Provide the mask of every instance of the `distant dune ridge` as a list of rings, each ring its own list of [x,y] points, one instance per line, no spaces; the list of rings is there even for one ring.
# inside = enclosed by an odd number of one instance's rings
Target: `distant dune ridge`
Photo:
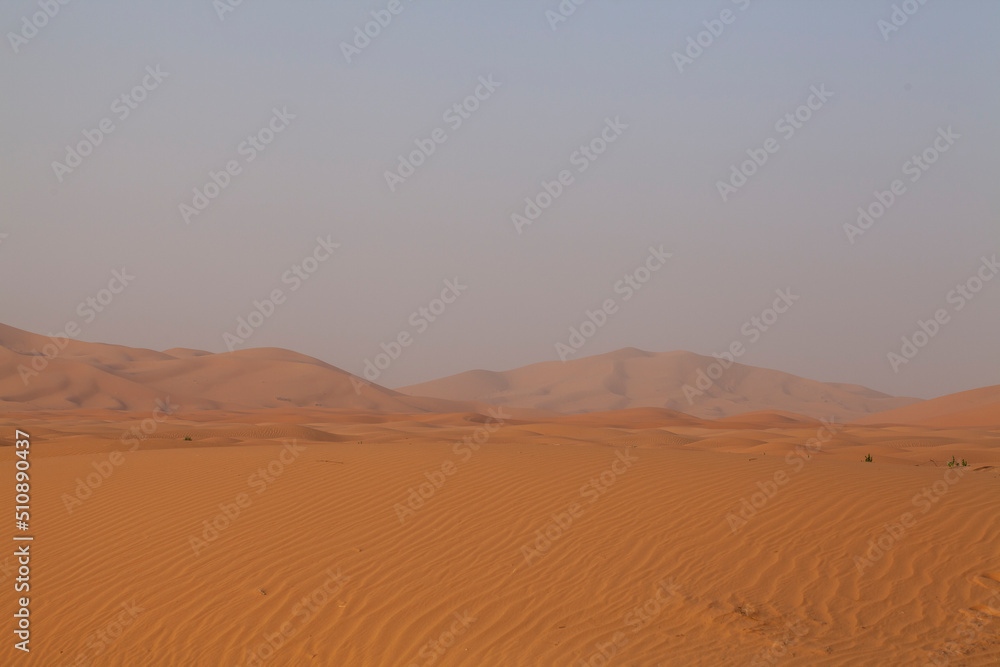
[[[916,403],[919,399],[890,396],[858,385],[817,382],[782,372],[735,363],[714,380],[700,374],[718,362],[715,358],[682,351],[655,353],[630,348],[566,362],[543,362],[504,372],[475,370],[399,389],[404,393],[453,399],[460,398],[504,406],[532,408],[567,413],[615,410],[639,407],[658,407],[683,412],[697,417],[715,419],[752,411],[779,410],[817,418],[835,418],[846,421]]]
[[[63,349],[55,351],[52,339],[0,324],[0,411],[22,411],[40,409],[103,409],[145,411],[166,397],[186,410],[316,407],[396,412],[457,412],[471,409],[471,403],[409,396],[362,380],[345,371],[308,356],[277,348],[256,348],[221,354],[185,349],[159,351],[69,340]]]
[[[57,344],[52,338],[0,324],[0,412],[77,409],[145,411],[167,397],[185,411],[287,408],[339,409],[377,413],[486,413],[491,405],[515,411],[517,417],[658,408],[657,418],[672,422],[685,419],[716,420],[739,416],[768,422],[806,418],[875,424],[894,423],[943,427],[1000,425],[1000,386],[977,389],[927,401],[887,395],[859,385],[818,382],[778,371],[734,363],[707,387],[705,372],[717,359],[683,351],[655,353],[629,348],[566,362],[543,362],[504,372],[476,370],[394,390],[369,382],[315,358],[279,348],[254,348],[218,354],[181,347],[162,351],[65,339]]]
[[[1000,384],[956,393],[924,401],[860,419],[858,423],[875,424],[906,424],[945,428],[958,427],[979,427],[1000,425]]]

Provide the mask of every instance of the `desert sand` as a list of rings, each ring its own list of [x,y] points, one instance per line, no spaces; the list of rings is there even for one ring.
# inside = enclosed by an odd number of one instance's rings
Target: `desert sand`
[[[471,400],[510,407],[534,408],[569,413],[615,410],[638,407],[658,407],[680,411],[700,417],[720,418],[757,410],[781,409],[818,418],[834,416],[843,421],[915,403],[919,399],[890,396],[862,386],[820,382],[769,369],[755,367],[732,361],[730,366],[713,357],[682,351],[654,353],[627,347],[614,352],[566,361],[543,362],[503,372],[481,370],[471,371],[403,388],[403,392],[418,396]]]
[[[2,477],[14,477],[14,428],[32,435],[32,657],[38,665],[661,665],[988,665],[1000,662],[1000,388],[992,387],[843,422],[774,405],[714,419],[656,406],[572,414],[490,407],[477,399],[417,398],[372,385],[355,392],[349,374],[312,359],[281,350],[251,350],[230,355],[75,345],[28,385],[10,374],[38,341],[6,328],[0,442]],[[0,644],[0,664],[18,664],[22,658],[10,641]],[[15,558],[0,556],[0,579],[12,586]],[[894,400],[844,391],[871,402]],[[953,456],[969,466],[948,467]]]

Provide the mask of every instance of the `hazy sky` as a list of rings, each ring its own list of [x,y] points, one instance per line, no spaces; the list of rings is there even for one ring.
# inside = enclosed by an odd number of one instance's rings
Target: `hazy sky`
[[[573,356],[580,357],[630,346],[656,351],[722,352],[737,340],[746,345],[740,361],[821,380],[858,383],[895,394],[928,397],[999,382],[1000,276],[980,259],[1000,253],[998,186],[1000,146],[1000,4],[994,0],[896,1],[886,0],[587,1],[562,18],[557,1],[268,2],[248,0],[224,13],[225,0],[55,3],[7,0],[0,10],[0,99],[2,212],[0,230],[0,322],[46,335],[76,322],[80,339],[153,348],[190,347],[222,352],[238,324],[277,289],[281,302],[238,348],[272,346],[295,349],[357,374],[399,334],[409,343],[376,380],[392,388],[479,367],[501,370],[559,357],[555,346],[610,299],[613,312]],[[751,322],[773,304],[780,288],[799,298],[765,330]],[[888,203],[881,217],[852,232],[860,207],[878,210]],[[901,337],[920,331],[919,320],[935,335],[906,351]],[[547,207],[529,225],[527,198]],[[648,281],[629,298],[628,274]],[[421,144],[415,170],[399,166]],[[913,356],[893,371],[888,353]]]

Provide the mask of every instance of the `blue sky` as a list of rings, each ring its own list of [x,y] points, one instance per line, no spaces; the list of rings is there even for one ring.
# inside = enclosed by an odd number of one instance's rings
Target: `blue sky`
[[[243,2],[221,18],[211,1],[68,3],[21,41],[40,3],[16,0],[0,8],[0,111],[4,215],[0,223],[0,322],[46,334],[81,323],[80,339],[162,349],[179,346],[225,351],[225,338],[278,288],[285,298],[239,347],[280,346],[310,354],[354,373],[403,332],[413,339],[377,380],[395,387],[473,368],[505,369],[558,357],[555,348],[609,297],[619,306],[575,356],[627,347],[714,353],[746,339],[741,327],[772,304],[775,290],[789,288],[801,298],[754,342],[740,361],[822,380],[859,383],[891,393],[926,397],[997,383],[1000,279],[987,283],[960,309],[947,297],[1000,248],[998,197],[1000,5],[985,0],[944,2],[828,1],[584,2],[553,29],[545,12],[559,10],[560,2],[445,2],[402,0],[389,15],[390,2]],[[614,287],[661,244],[672,258],[626,302]],[[511,219],[567,169],[574,179],[520,235]],[[83,322],[77,306],[100,292],[123,265],[137,277],[91,321]],[[950,317],[916,354],[894,369],[889,357],[942,308]],[[295,291],[281,276],[313,253],[319,237],[341,244]],[[898,179],[904,188],[878,220],[850,243],[846,228]],[[385,176],[438,129],[446,138],[392,191]],[[424,329],[411,320],[455,277],[469,287]],[[188,222],[181,210],[233,160],[240,171]],[[724,200],[718,188],[771,138],[779,148]],[[789,137],[775,125],[822,87],[831,93]],[[904,168],[949,128],[953,140],[914,182]],[[69,147],[95,136],[103,120],[115,126],[72,171],[61,170]],[[609,119],[627,127],[580,171],[579,149],[600,137]],[[392,17],[348,63],[343,48],[366,23]],[[675,59],[698,35],[706,47],[679,72]],[[131,92],[158,66],[165,76],[134,100]],[[444,115],[457,104],[473,107],[455,128]],[[272,140],[250,160],[244,142],[253,137]],[[884,36],[878,21],[892,21],[895,3],[899,29]],[[266,133],[277,108],[287,127]],[[480,77],[498,83],[486,95]]]

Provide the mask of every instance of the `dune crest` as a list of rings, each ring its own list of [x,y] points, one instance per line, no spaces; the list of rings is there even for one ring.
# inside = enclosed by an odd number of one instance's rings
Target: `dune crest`
[[[83,408],[135,411],[151,410],[155,401],[169,399],[186,410],[289,408],[333,408],[387,412],[452,412],[477,409],[471,402],[411,397],[364,380],[320,360],[288,350],[276,348],[255,348],[217,354],[197,350],[175,349],[165,352],[65,339],[62,346],[49,338],[0,324],[0,412]]]
[[[609,353],[562,362],[543,362],[503,372],[476,370],[401,388],[402,393],[450,399],[470,399],[492,404],[573,413],[648,407],[664,408],[710,419],[728,417],[751,411],[777,410],[815,418],[835,418],[845,421],[914,403],[919,399],[891,396],[857,385],[818,382],[778,371],[734,363],[714,380],[708,374],[719,375],[711,368],[719,363],[717,359],[683,351],[652,353],[630,347]]]

